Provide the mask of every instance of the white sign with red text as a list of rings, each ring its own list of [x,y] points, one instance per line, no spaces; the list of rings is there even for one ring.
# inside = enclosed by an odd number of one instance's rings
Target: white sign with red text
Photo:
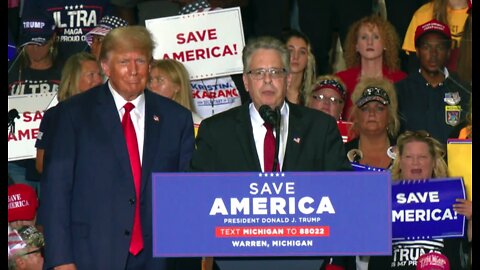
[[[39,131],[40,123],[43,117],[44,111],[51,107],[55,106],[58,102],[56,97],[56,93],[52,92],[53,93],[48,93],[24,95],[20,95],[8,96],[8,161],[27,159],[36,157],[36,151],[35,144]]]
[[[190,80],[195,80],[240,73],[243,73],[242,54],[242,50],[245,44],[240,8],[219,9],[205,12],[192,13],[184,15],[173,16],[147,20],[145,22],[146,27],[151,32],[156,44],[153,55],[154,59],[175,59],[183,63],[190,75]]]

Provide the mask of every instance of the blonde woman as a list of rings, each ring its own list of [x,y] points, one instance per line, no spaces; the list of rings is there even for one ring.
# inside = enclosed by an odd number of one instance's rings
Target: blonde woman
[[[355,160],[349,161],[369,166],[386,169],[392,166],[393,158],[390,152],[390,147],[395,145],[395,141],[400,127],[400,122],[397,112],[398,108],[398,104],[394,86],[388,79],[382,78],[363,78],[357,85],[351,97],[354,106],[351,111],[352,131],[357,137],[351,140],[344,145],[347,153],[353,149],[358,150],[360,153]]]
[[[182,63],[173,59],[163,59],[161,60],[153,60],[150,66],[150,76],[147,85],[148,89],[158,94],[175,101],[192,112],[192,116],[195,130],[195,135],[202,119],[195,111],[193,103],[192,91],[188,72]]]
[[[102,83],[102,75],[100,66],[93,54],[86,52],[80,52],[74,54],[68,58],[62,70],[62,74],[57,97],[58,101],[61,102],[73,96],[88,90]],[[36,157],[36,168],[39,173],[43,173],[45,151],[48,147],[50,136],[48,132],[54,128],[52,123],[56,117],[57,107],[55,106],[46,111],[40,124],[38,137],[35,146],[37,148]]]
[[[406,131],[399,136],[396,145],[396,157],[391,172],[393,181],[411,181],[423,179],[442,178],[447,177],[447,165],[444,159],[445,150],[443,145],[439,141],[432,137],[425,131]],[[440,239],[428,239],[392,241],[392,256],[371,256],[368,269],[373,270],[400,269],[400,265],[407,265],[414,266],[419,256],[426,253],[435,252],[445,255],[449,259],[450,269],[467,270],[465,258],[462,254],[465,246],[466,239],[462,238],[450,238]]]

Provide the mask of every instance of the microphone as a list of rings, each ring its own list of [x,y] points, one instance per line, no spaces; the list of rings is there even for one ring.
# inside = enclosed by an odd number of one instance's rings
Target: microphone
[[[277,125],[279,113],[279,109],[277,108],[274,110],[269,107],[271,106],[265,105],[261,105],[259,109],[259,113],[263,120],[274,127],[278,126]]]
[[[273,171],[277,171],[277,167],[279,163],[278,155],[279,155],[280,130],[281,116],[280,111],[280,107],[276,107],[275,109],[271,109],[271,107],[267,105],[262,105],[259,109],[259,113],[263,120],[274,128],[277,135],[275,138],[275,154],[274,158]]]

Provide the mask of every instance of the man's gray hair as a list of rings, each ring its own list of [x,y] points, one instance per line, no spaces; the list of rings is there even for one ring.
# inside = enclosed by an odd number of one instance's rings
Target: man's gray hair
[[[271,49],[276,50],[280,53],[283,64],[288,73],[290,70],[290,53],[288,49],[285,44],[278,39],[271,36],[261,36],[249,40],[243,50],[242,60],[243,62],[243,67],[244,73],[249,71],[251,59],[253,54],[259,49]]]

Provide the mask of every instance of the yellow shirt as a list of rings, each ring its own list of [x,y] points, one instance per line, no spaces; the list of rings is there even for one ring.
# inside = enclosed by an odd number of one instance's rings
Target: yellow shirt
[[[433,17],[433,1],[430,2],[425,4],[415,11],[408,28],[406,33],[402,47],[407,53],[416,51],[414,42],[416,27],[430,21]],[[467,15],[468,8],[454,10],[447,6],[447,17],[448,25],[450,29],[452,36],[452,49],[460,47],[460,42],[463,31],[468,14]]]

